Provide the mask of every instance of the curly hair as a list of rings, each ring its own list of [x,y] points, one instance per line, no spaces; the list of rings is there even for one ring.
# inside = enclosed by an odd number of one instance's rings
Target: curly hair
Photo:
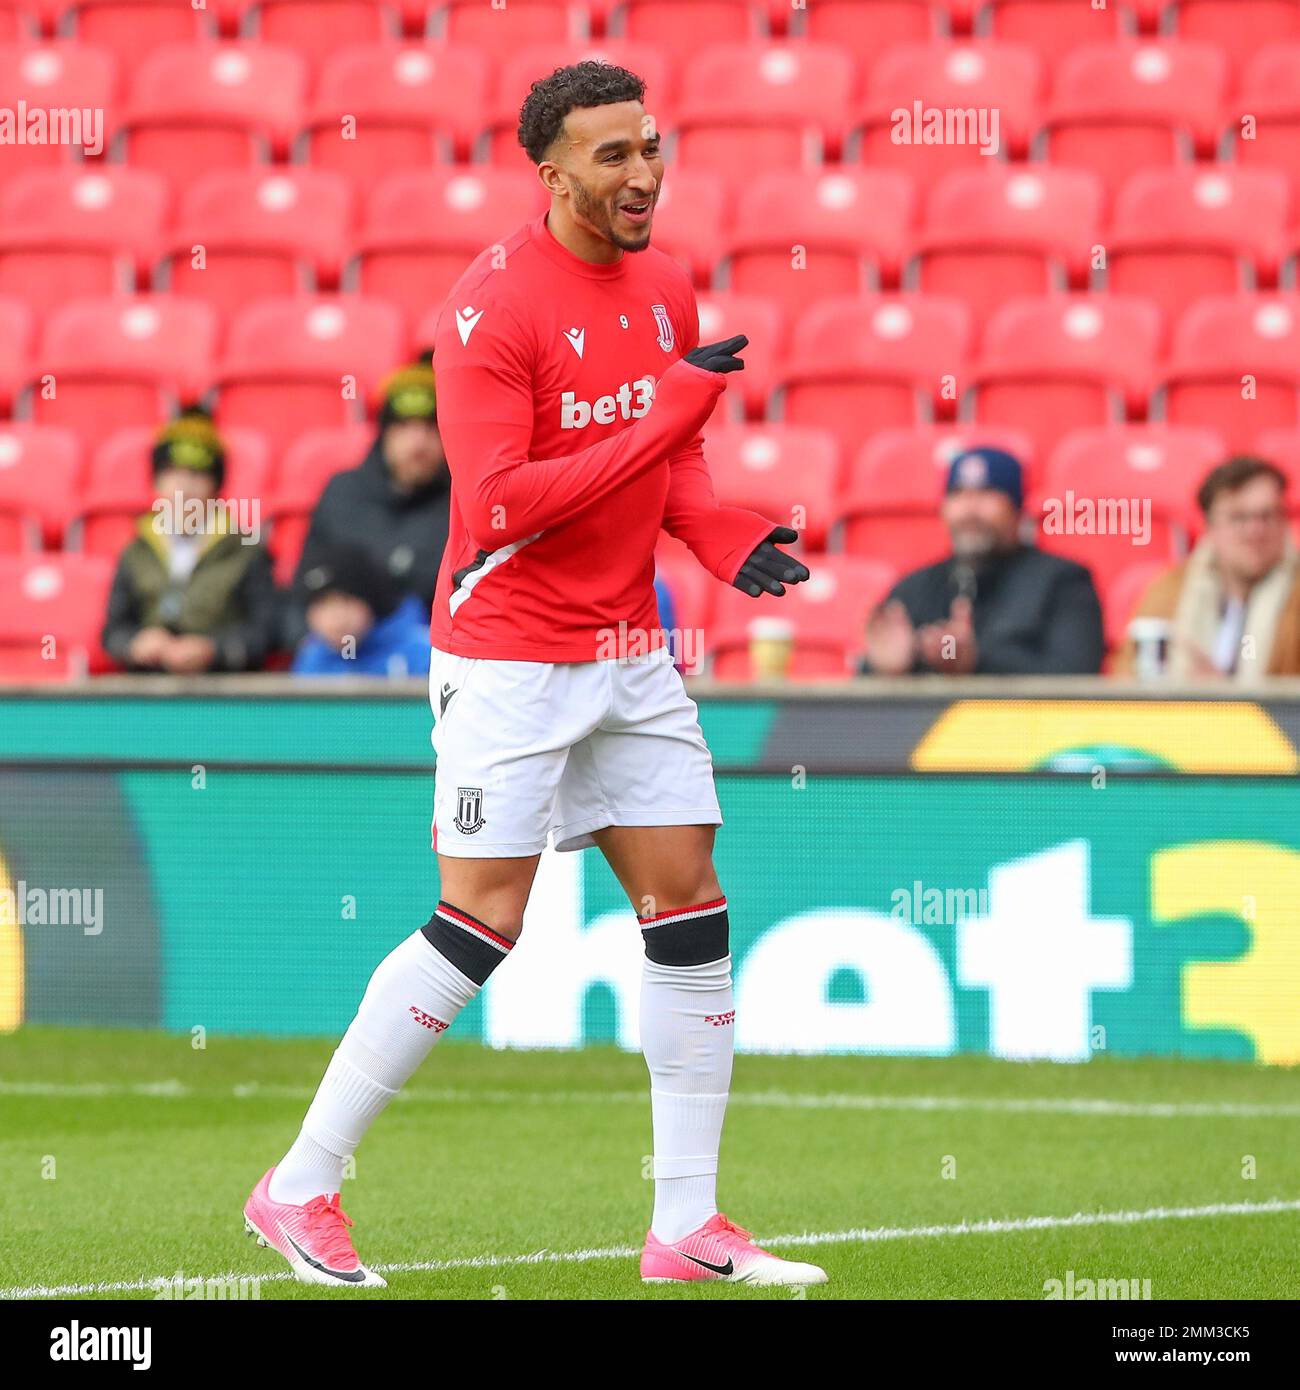
[[[572,110],[622,102],[644,100],[645,82],[629,70],[603,61],[591,59],[554,70],[550,75],[534,82],[521,108],[518,140],[534,164],[540,164],[554,141],[560,134],[565,118]]]

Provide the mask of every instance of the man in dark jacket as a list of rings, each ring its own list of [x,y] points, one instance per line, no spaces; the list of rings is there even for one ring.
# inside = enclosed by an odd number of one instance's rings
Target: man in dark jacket
[[[868,622],[862,674],[1096,674],[1100,669],[1104,651],[1100,603],[1088,571],[1075,563],[1019,542],[1023,495],[1022,469],[1017,459],[1001,449],[979,448],[959,453],[951,465],[941,515],[952,539],[952,557],[903,576]]]
[[[270,558],[254,533],[245,534],[230,524],[230,506],[219,501],[225,466],[224,445],[208,417],[201,412],[191,412],[161,430],[151,454],[156,497],[152,511],[139,519],[136,537],[120,556],[110,595],[101,643],[110,656],[131,671],[194,674],[211,671],[234,672],[260,669],[275,643],[279,607]]]
[[[415,595],[429,614],[447,534],[450,502],[450,476],[437,425],[435,377],[427,359],[397,371],[384,386],[377,438],[360,466],[332,477],[315,508],[303,552],[304,558],[325,546],[343,544],[363,547],[405,595]],[[299,599],[292,604],[287,621],[287,644],[294,647],[311,627],[309,612]],[[295,588],[301,594],[305,558],[295,578]],[[316,634],[329,641],[331,633]]]

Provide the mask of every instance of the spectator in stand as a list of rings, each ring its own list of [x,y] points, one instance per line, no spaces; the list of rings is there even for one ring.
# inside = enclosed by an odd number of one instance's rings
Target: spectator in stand
[[[225,451],[220,437],[207,414],[193,409],[160,431],[151,454],[156,501],[151,511],[139,519],[137,535],[120,556],[110,594],[101,645],[113,659],[131,671],[182,674],[259,670],[274,645],[280,612],[269,555],[261,543],[231,527],[229,511],[214,504],[224,479]]]
[[[298,600],[306,613],[309,630],[295,654],[291,671],[303,675],[427,675],[430,665],[429,617],[417,595],[402,593],[398,585],[361,546],[327,543],[304,553]]]
[[[304,549],[304,556],[324,545],[340,543],[362,546],[405,595],[417,596],[428,619],[447,536],[450,501],[450,476],[437,424],[435,380],[429,353],[418,362],[395,373],[383,387],[377,437],[360,466],[332,477],[315,508]],[[311,624],[305,608],[299,600],[291,604],[287,620],[287,645],[295,648]],[[301,599],[305,558],[295,578],[295,590]],[[332,640],[330,632],[320,632],[326,643]]]
[[[1175,679],[1213,678],[1248,683],[1266,676],[1300,674],[1300,558],[1288,531],[1285,504],[1287,477],[1278,467],[1260,457],[1234,456],[1210,471],[1197,492],[1197,503],[1205,519],[1205,532],[1187,559],[1156,578],[1141,597],[1131,618],[1163,620],[1168,624],[1166,672]],[[1131,639],[1116,657],[1116,674],[1130,674],[1135,668],[1135,649]]]
[[[1014,455],[994,448],[975,448],[959,454],[951,463],[941,515],[951,539],[952,557],[905,575],[867,622],[865,656],[859,665],[862,674],[1096,674],[1104,652],[1100,604],[1089,573],[1082,566],[1020,542],[1023,502],[1023,470]]]

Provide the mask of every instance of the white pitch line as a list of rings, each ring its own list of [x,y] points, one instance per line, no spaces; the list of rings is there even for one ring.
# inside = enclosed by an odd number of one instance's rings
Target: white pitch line
[[[1300,1212],[1300,1200],[1271,1199],[1263,1202],[1218,1203],[1196,1207],[1161,1207],[1132,1211],[1079,1212],[1072,1215],[979,1220],[952,1224],[905,1227],[852,1228],[835,1232],[806,1232],[758,1239],[768,1249],[840,1244],[866,1244],[902,1240],[1004,1234],[1109,1225],[1128,1225],[1158,1221]],[[487,1255],[442,1260],[403,1262],[371,1266],[381,1274],[517,1267],[542,1264],[582,1264],[605,1260],[630,1259],[640,1253],[640,1247],[619,1246],[565,1251],[542,1250],[519,1255]],[[168,1284],[175,1275],[163,1275],[148,1279],[50,1286],[0,1287],[0,1300],[19,1300],[126,1292],[152,1292]],[[219,1276],[185,1276],[193,1278],[282,1282],[292,1278],[288,1271],[269,1274],[229,1273]]]
[[[878,1096],[849,1093],[800,1093],[769,1091],[732,1091],[729,1104],[763,1108],[1012,1113],[1151,1118],[1293,1118],[1300,1117],[1300,1103],[1183,1102],[1129,1101],[1105,1098],[1020,1098],[964,1096]],[[65,1083],[0,1081],[0,1097],[57,1098],[103,1098],[126,1097],[172,1100],[255,1099],[310,1101],[316,1092],[310,1088],[249,1083],[218,1089],[200,1089],[172,1079],[137,1083]],[[463,1088],[413,1088],[399,1092],[395,1101],[408,1104],[487,1104],[518,1105],[646,1103],[647,1091],[535,1091]]]

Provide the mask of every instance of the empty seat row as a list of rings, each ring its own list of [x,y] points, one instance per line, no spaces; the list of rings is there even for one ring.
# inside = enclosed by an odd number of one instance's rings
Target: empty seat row
[[[1274,172],[1225,166],[1143,169],[1128,179],[1109,219],[1097,180],[1082,170],[992,165],[940,179],[919,211],[913,185],[895,173],[858,169],[817,173],[761,172],[734,202],[706,178],[674,172],[663,187],[653,240],[689,268],[698,285],[767,297],[788,320],[815,299],[897,285],[963,300],[980,326],[1010,297],[1086,285],[1151,298],[1171,320],[1202,294],[1276,285],[1300,249],[1287,182]],[[198,180],[173,207],[166,184],[147,171],[105,165],[99,169],[31,172],[0,189],[0,294],[21,298],[39,315],[86,296],[154,287],[205,300],[226,316],[265,296],[339,287],[387,300],[408,315],[439,304],[477,251],[508,234],[545,207],[540,184],[527,173],[453,168],[398,172],[383,178],[358,215],[352,188],[340,176],[309,169],[214,171]]]
[[[1037,152],[1059,162],[1085,164],[1106,175],[1104,155],[1119,156],[1125,168],[1194,151],[1207,156],[1223,141],[1243,159],[1287,161],[1294,139],[1300,35],[1259,52],[1232,88],[1229,65],[1218,48],[1193,42],[1093,44],[1067,54],[1049,88],[1040,61],[1030,49],[997,43],[893,45],[866,70],[846,50],[827,43],[698,47],[676,70],[660,51],[618,45],[592,51],[632,67],[647,80],[647,101],[680,164],[724,170],[741,136],[762,144],[767,157],[787,164],[826,158],[940,171],[988,151],[1022,158],[1037,135]],[[365,166],[357,147],[390,166],[453,158],[520,162],[515,132],[520,104],[534,79],[578,55],[570,44],[548,45],[515,53],[496,70],[486,53],[471,46],[351,42],[323,64],[316,80],[302,54],[270,41],[233,44],[166,44],[123,71],[110,53],[78,44],[0,47],[0,86],[34,105],[101,110],[114,150],[134,163],[159,163],[181,128],[203,138],[202,159],[292,155],[326,167]],[[6,152],[5,165],[67,157],[65,149],[34,147]],[[953,113],[982,113],[989,129],[952,126]]]
[[[1235,448],[1267,428],[1289,428],[1300,419],[1300,294],[1205,296],[1179,320],[1167,342],[1160,314],[1148,301],[1116,295],[1061,295],[1012,300],[995,315],[977,351],[970,316],[960,301],[927,294],[820,298],[798,318],[788,342],[771,304],[758,297],[720,294],[700,300],[701,338],[709,341],[743,331],[751,340],[739,386],[720,398],[715,419],[762,418],[828,429],[847,458],[879,429],[954,418],[1019,428],[1044,455],[1068,429],[1144,418],[1213,427]],[[365,418],[375,385],[390,370],[432,340],[437,309],[420,319],[413,339],[399,310],[381,301],[353,295],[276,297],[258,301],[235,315],[224,336],[215,312],[204,302],[164,294],[76,301],[50,317],[35,352],[23,306],[0,300],[0,377],[16,418],[66,425],[92,444],[119,427],[148,425],[181,401],[213,390],[220,423],[264,430],[278,456],[310,423],[343,424]]]
[[[923,40],[973,29],[980,35],[1030,46],[1050,60],[1065,47],[1131,33],[1158,30],[1221,45],[1235,64],[1244,63],[1263,43],[1300,33],[1296,0],[1112,0],[1109,5],[1081,5],[1074,0],[803,0],[796,7],[782,0],[512,0],[509,6],[474,0],[218,0],[200,11],[162,0],[7,0],[0,8],[0,34],[72,32],[131,57],[173,40],[241,34],[292,44],[311,54],[329,53],[342,45],[402,33],[500,47],[542,40],[578,43],[596,36],[657,43],[676,56],[687,56],[703,43],[748,40],[775,35],[832,43],[865,56],[892,42]]]

